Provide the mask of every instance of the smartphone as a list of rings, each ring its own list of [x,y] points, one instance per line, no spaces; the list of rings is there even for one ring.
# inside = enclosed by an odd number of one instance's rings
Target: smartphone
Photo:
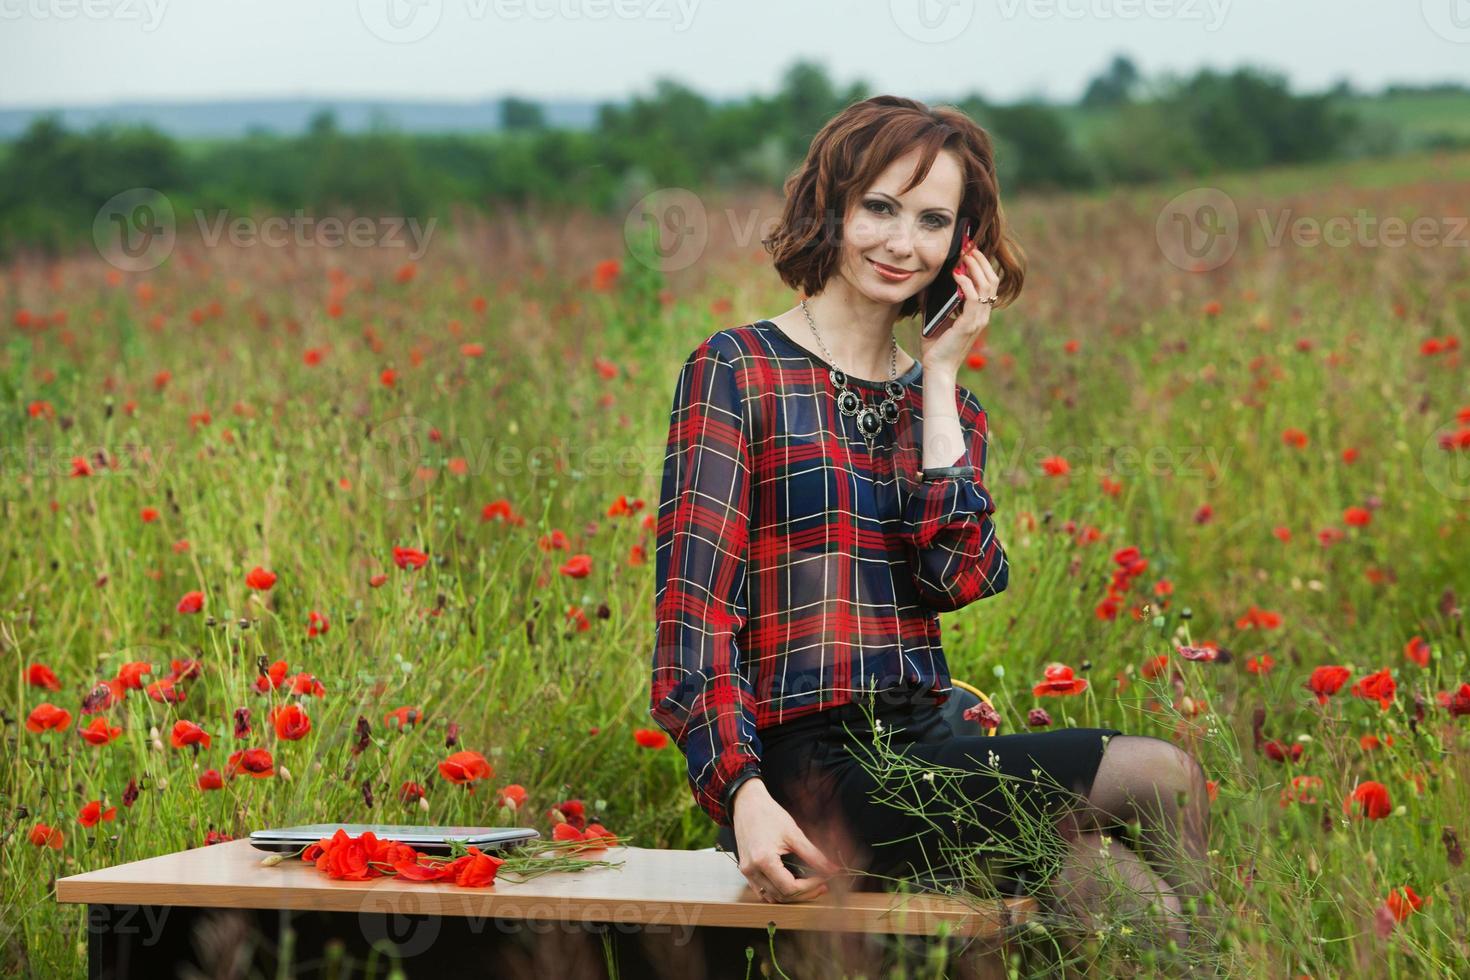
[[[937,328],[963,300],[963,293],[955,283],[951,270],[959,261],[961,247],[965,237],[974,235],[973,221],[967,217],[957,224],[947,257],[941,272],[923,294],[922,313],[925,322],[921,332],[924,337],[931,336]]]

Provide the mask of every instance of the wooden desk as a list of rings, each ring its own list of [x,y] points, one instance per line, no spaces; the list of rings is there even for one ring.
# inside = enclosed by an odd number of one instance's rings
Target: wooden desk
[[[173,976],[191,955],[197,963],[252,934],[258,955],[274,963],[278,953],[269,947],[290,947],[298,976],[329,968],[334,948],[361,961],[374,947],[392,950],[409,976],[455,973],[530,957],[542,968],[567,969],[566,959],[586,945],[595,957],[581,957],[585,975],[608,975],[605,960],[612,957],[629,976],[653,976],[659,963],[669,964],[668,976],[686,975],[691,955],[711,976],[727,965],[733,975],[746,976],[745,946],[754,946],[759,959],[769,952],[768,926],[793,933],[928,936],[949,922],[953,936],[995,939],[1005,926],[1025,921],[1036,908],[1035,898],[1013,898],[1001,903],[964,902],[942,896],[868,892],[829,894],[811,902],[770,904],[755,896],[728,853],[620,847],[589,855],[622,863],[621,867],[548,874],[523,882],[499,880],[491,887],[472,889],[441,883],[409,883],[390,877],[361,882],[331,880],[295,857],[271,868],[258,864],[264,853],[239,840],[58,879],[58,901],[88,904],[90,976],[98,978]],[[631,942],[611,943],[613,932],[635,937]],[[563,960],[555,967],[546,962],[547,948]]]

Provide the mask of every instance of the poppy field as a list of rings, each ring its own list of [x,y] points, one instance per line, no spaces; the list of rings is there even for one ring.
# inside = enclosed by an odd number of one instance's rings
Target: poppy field
[[[55,878],[283,825],[323,821],[530,826],[594,859],[609,838],[647,847],[710,847],[716,830],[691,797],[680,751],[648,716],[658,484],[677,365],[709,333],[779,313],[793,304],[748,226],[779,214],[779,199],[705,200],[713,231],[697,263],[666,269],[626,243],[622,220],[542,215],[445,227],[414,260],[393,248],[180,240],[158,268],[132,272],[96,253],[10,262],[0,277],[0,442],[5,533],[0,568],[4,972],[72,976],[85,970],[85,909],[55,904]],[[1439,153],[1107,193],[1014,199],[1005,206],[1029,266],[1022,300],[997,314],[959,381],[986,405],[992,440],[984,476],[1012,573],[1006,592],[941,618],[950,673],[988,692],[999,732],[1099,724],[1171,739],[1197,755],[1210,778],[1216,901],[1225,918],[1220,968],[1268,977],[1454,976],[1470,956],[1465,848],[1470,842],[1470,678],[1464,612],[1470,577],[1470,393],[1463,350],[1470,321],[1470,154]],[[1104,934],[1095,949],[1106,972],[1142,971]],[[493,887],[493,866],[478,861],[468,886]],[[917,327],[903,323],[898,342],[917,357]]]

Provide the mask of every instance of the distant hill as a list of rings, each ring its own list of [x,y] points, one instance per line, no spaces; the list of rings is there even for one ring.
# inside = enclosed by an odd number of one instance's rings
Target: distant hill
[[[378,100],[280,99],[194,102],[119,103],[107,105],[53,109],[32,108],[0,109],[0,140],[13,139],[22,133],[34,117],[55,112],[68,130],[86,130],[102,123],[146,123],[175,138],[241,138],[254,129],[284,136],[304,133],[312,116],[323,109],[335,112],[338,129],[348,132],[360,132],[371,128],[376,118],[393,130],[410,133],[492,131],[501,127],[501,103],[500,99],[469,102],[418,102]],[[562,129],[585,129],[594,126],[598,103],[590,101],[537,101],[548,127]]]

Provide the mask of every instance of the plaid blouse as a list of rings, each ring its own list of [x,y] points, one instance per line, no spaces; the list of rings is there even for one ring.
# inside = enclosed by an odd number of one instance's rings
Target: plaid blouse
[[[906,387],[897,423],[883,425],[870,456],[855,417],[840,414],[826,361],[765,320],[713,333],[686,358],[675,387],[657,517],[655,623],[650,715],[686,755],[689,783],[697,802],[719,826],[729,826],[728,799],[743,780],[760,773],[761,729],[851,701],[855,695],[917,685],[943,704],[952,688],[940,640],[938,615],[1006,589],[1009,567],[991,519],[995,506],[982,481],[987,445],[987,414],[971,391],[956,385],[958,413],[967,448],[953,465],[921,470],[923,395],[920,362],[899,377]],[[883,397],[882,384],[848,376],[849,386],[873,405]]]

